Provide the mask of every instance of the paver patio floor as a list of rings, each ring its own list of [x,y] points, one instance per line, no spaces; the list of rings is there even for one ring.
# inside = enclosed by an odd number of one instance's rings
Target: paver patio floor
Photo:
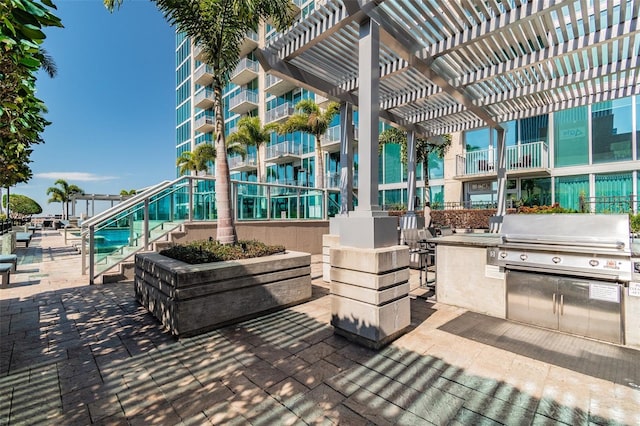
[[[96,424],[239,424],[278,425],[282,424],[409,425],[438,424],[623,424],[640,425],[640,385],[635,381],[640,367],[640,350],[634,367],[633,359],[611,355],[597,368],[628,369],[619,374],[605,375],[583,368],[585,361],[578,351],[539,351],[521,351],[517,341],[499,346],[500,338],[482,340],[460,321],[479,322],[487,317],[474,318],[467,311],[413,295],[411,303],[413,325],[408,333],[380,351],[367,350],[335,335],[331,326],[328,285],[321,280],[321,263],[312,264],[313,298],[308,303],[194,337],[175,339],[134,300],[132,282],[90,286],[80,272],[80,258],[71,248],[65,247],[58,231],[38,232],[27,249],[19,249],[18,273],[12,275],[10,288],[0,289],[0,425],[37,424],[75,425]],[[502,328],[522,337],[523,344],[532,345],[525,337],[537,335],[539,329],[490,318],[493,333]],[[570,338],[572,346],[592,347],[593,341],[553,333],[556,339]],[[411,276],[415,287],[417,273]],[[540,350],[546,344],[538,339]]]

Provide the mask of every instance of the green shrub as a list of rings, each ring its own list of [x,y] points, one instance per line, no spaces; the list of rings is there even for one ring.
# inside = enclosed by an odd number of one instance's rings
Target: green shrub
[[[640,233],[640,213],[636,214],[637,215],[630,214],[630,222],[631,232],[634,233]]]
[[[239,241],[235,244],[221,244],[216,241],[203,241],[196,241],[186,244],[175,245],[167,249],[160,251],[161,255],[176,259],[191,264],[196,264],[261,257],[284,252],[286,247],[279,245],[269,245],[253,240]]]

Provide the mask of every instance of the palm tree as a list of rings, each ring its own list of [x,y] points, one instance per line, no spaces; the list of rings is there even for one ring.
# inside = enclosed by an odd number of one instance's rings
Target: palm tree
[[[324,112],[321,111],[319,106],[311,99],[304,99],[296,104],[295,108],[298,112],[290,117],[288,120],[279,127],[279,134],[290,133],[296,131],[300,131],[314,135],[316,144],[315,149],[316,162],[315,177],[315,186],[318,188],[324,188],[324,161],[321,143],[321,136],[325,133],[334,117],[339,113],[339,104],[335,102],[330,103]]]
[[[137,190],[133,189],[129,190],[124,189],[120,191],[120,196],[128,196],[135,195],[137,194]]]
[[[217,240],[224,244],[235,243],[237,239],[235,226],[232,214],[230,176],[226,154],[227,146],[225,139],[223,113],[223,91],[239,61],[241,43],[249,31],[257,32],[260,23],[268,22],[280,32],[292,23],[293,15],[293,5],[291,0],[153,0],[170,24],[191,39],[193,43],[200,46],[204,55],[204,62],[212,67],[213,81],[215,124],[215,144],[217,152],[216,171],[216,201],[218,214],[217,231]],[[123,0],[102,0],[110,11]]]
[[[59,179],[55,181],[54,185],[60,185],[58,186],[49,187],[46,192],[47,195],[51,195],[51,197],[48,201],[48,203],[54,202],[58,202],[62,203],[62,213],[63,219],[68,219],[69,215],[68,209],[69,207],[69,203],[74,195],[79,194],[84,194],[84,191],[76,185],[73,184],[69,185],[64,179]],[[64,215],[66,210],[66,216]]]
[[[191,170],[195,176],[199,171],[208,171],[208,163],[214,161],[216,157],[216,150],[212,145],[205,143],[197,145],[193,152],[183,152],[176,162],[176,164],[180,169],[180,174],[185,175]]]
[[[183,152],[176,162],[176,165],[180,167],[180,174],[183,175],[192,170],[194,175],[201,171],[208,171],[208,164],[216,160],[217,154],[216,150],[212,145],[205,143],[197,145],[193,152]],[[246,151],[243,146],[238,143],[230,141],[227,145],[227,155],[241,155],[243,158],[246,154]]]
[[[451,143],[451,134],[434,137],[429,139],[419,138],[416,139],[416,163],[422,163],[423,169],[423,175],[425,190],[425,202],[429,201],[429,167],[428,160],[431,152],[436,152],[439,157],[443,158]],[[379,134],[379,152],[381,154],[384,144],[400,144],[401,160],[403,164],[407,164],[407,137],[406,132],[397,128],[389,127]]]
[[[261,170],[260,153],[260,147],[269,141],[271,132],[277,130],[278,126],[275,123],[262,126],[259,117],[253,117],[247,116],[239,120],[238,125],[238,131],[228,136],[228,141],[232,144],[241,144],[245,146],[255,146],[257,154],[256,158],[257,168],[257,174],[258,182],[263,182],[263,175]]]

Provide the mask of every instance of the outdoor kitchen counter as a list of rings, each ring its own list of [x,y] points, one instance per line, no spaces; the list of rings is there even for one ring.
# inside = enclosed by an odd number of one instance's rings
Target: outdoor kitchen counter
[[[460,246],[468,246],[481,247],[483,248],[496,246],[501,243],[501,234],[481,233],[464,233],[462,234],[456,234],[448,236],[428,239],[427,242],[435,243],[439,245]]]
[[[501,242],[500,234],[478,233],[467,233],[429,239],[428,241],[436,244],[436,295],[439,302],[461,307],[480,313],[506,319],[506,297],[504,273],[500,272],[498,267],[487,265],[487,247],[498,246]]]

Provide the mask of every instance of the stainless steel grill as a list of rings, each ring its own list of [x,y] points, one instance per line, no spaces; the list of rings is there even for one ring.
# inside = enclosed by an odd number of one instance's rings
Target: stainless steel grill
[[[487,263],[503,267],[506,273],[507,301],[507,318],[536,325],[617,343],[623,343],[622,312],[622,290],[634,277],[640,262],[633,258],[628,215],[617,215],[556,214],[552,215],[509,215],[504,217],[502,243],[496,247],[488,248]]]

